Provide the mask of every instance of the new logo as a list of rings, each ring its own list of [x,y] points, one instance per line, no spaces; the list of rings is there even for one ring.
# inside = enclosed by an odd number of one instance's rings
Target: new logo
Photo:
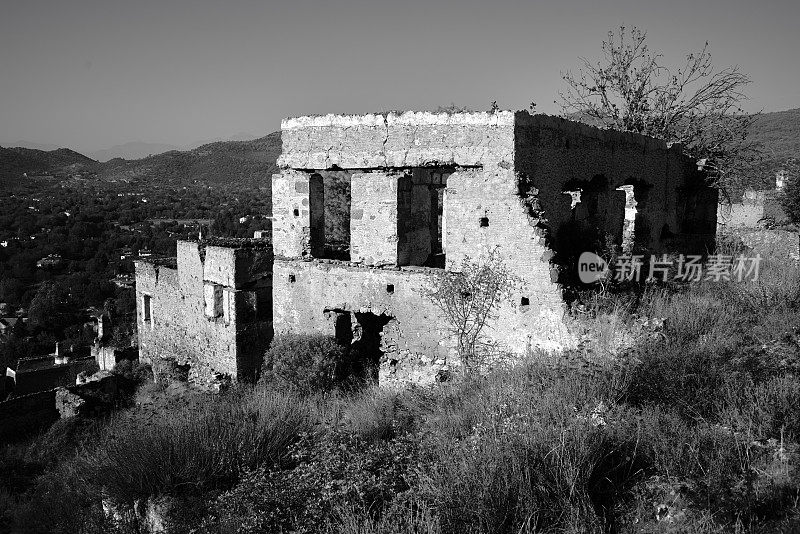
[[[578,273],[580,281],[586,284],[590,284],[606,277],[609,270],[607,262],[598,255],[591,252],[583,252],[580,256],[578,262]]]

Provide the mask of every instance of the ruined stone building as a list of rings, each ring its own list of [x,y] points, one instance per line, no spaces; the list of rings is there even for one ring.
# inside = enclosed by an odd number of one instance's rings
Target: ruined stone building
[[[217,383],[222,380],[252,376],[260,363],[271,333],[271,274],[272,254],[267,240],[248,240],[226,239],[199,242],[178,241],[176,258],[170,261],[156,260],[140,260],[135,263],[136,275],[137,325],[139,340],[139,356],[141,361],[152,363],[156,372],[170,372],[162,368],[165,362],[175,366],[174,371],[187,373],[192,381],[208,384]]]
[[[800,235],[790,221],[782,206],[781,197],[786,181],[785,171],[776,172],[774,189],[754,190],[745,190],[740,198],[721,198],[718,208],[717,219],[717,233],[723,239],[737,241],[756,254],[760,254],[765,257],[786,258],[800,261]]]
[[[728,198],[724,197],[720,199],[717,216],[718,232],[722,233],[747,228],[763,228],[772,225],[781,225],[789,222],[787,214],[783,210],[780,198],[786,182],[785,170],[775,174],[775,187],[759,190],[747,189],[739,196]]]
[[[453,344],[440,311],[422,294],[436,278],[494,250],[519,279],[512,300],[501,303],[497,318],[484,332],[497,351],[519,355],[538,347],[552,349],[571,343],[564,319],[563,284],[569,282],[578,253],[613,246],[646,254],[704,251],[716,232],[717,193],[705,186],[695,163],[664,142],[638,135],[608,131],[549,116],[506,111],[493,113],[437,113],[415,112],[344,116],[333,115],[292,118],[282,122],[283,151],[278,162],[281,172],[272,177],[272,252],[238,244],[230,248],[179,242],[177,267],[140,262],[136,266],[140,345],[144,359],[170,354],[233,377],[251,373],[265,344],[250,340],[251,324],[270,324],[274,334],[319,332],[358,346],[360,355],[375,364],[378,382],[431,381],[441,369],[456,366]],[[269,316],[261,306],[272,299]]]

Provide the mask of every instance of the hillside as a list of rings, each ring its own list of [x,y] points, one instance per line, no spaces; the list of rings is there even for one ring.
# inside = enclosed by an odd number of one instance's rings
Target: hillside
[[[164,180],[173,185],[185,185],[195,183],[220,184],[234,184],[257,187],[263,185],[277,169],[276,161],[281,149],[280,132],[275,132],[262,138],[250,141],[231,141],[210,143],[188,151],[172,151],[136,160],[113,159],[101,165],[98,170],[98,177],[102,180],[110,182],[119,182],[143,183],[153,180]]]
[[[786,111],[765,113],[754,123],[752,133],[753,139],[763,144],[765,152],[765,158],[771,163],[778,165],[782,164],[787,159],[791,157],[800,158],[800,107]]]
[[[97,161],[104,162],[117,158],[130,159],[139,159],[166,152],[176,150],[180,150],[180,147],[174,145],[157,143],[137,142],[130,142],[113,146],[109,148],[96,151],[91,153],[90,156]]]
[[[23,179],[25,173],[29,176],[44,175],[72,175],[95,171],[97,162],[77,152],[63,148],[50,151],[16,147],[12,148],[6,148],[0,147],[0,183]]]
[[[249,141],[230,141],[210,143],[188,151],[172,151],[136,160],[115,159],[102,163],[76,152],[66,149],[47,151],[23,148],[0,148],[0,183],[11,185],[23,180],[24,176],[51,175],[61,179],[77,177],[93,177],[102,182],[114,183],[121,182],[137,185],[159,184],[186,185],[195,183],[237,185],[251,187],[261,187],[277,169],[275,164],[281,149],[280,132],[275,132],[262,138]]]
[[[275,132],[261,138],[247,141],[222,141],[210,143],[189,151],[172,151],[134,160],[115,159],[102,163],[68,149],[46,151],[23,148],[0,148],[0,182],[11,183],[22,178],[24,172],[28,175],[52,175],[62,178],[91,175],[105,182],[113,183],[120,182],[138,185],[153,183],[176,185],[180,186],[199,183],[214,185],[237,185],[251,187],[263,187],[277,168],[275,164],[281,150],[280,132]],[[755,122],[752,135],[754,140],[763,144],[769,168],[780,166],[787,158],[800,156],[800,108],[785,111],[765,113]]]

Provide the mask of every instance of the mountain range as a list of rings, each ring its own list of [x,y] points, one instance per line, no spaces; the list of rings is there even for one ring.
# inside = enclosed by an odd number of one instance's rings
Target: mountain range
[[[68,149],[42,150],[20,147],[0,148],[0,183],[9,183],[36,175],[49,175],[62,178],[75,177],[92,178],[107,182],[122,182],[140,184],[155,182],[183,185],[200,183],[211,184],[227,184],[257,187],[264,184],[263,180],[277,171],[276,160],[281,150],[280,132],[275,132],[263,137],[250,140],[218,141],[205,144],[191,150],[176,150],[164,145],[145,143],[134,143],[135,147],[150,155],[136,159],[113,157],[107,161],[100,161],[114,154],[113,148],[99,156],[95,153],[90,157]],[[765,113],[758,118],[752,129],[753,140],[763,143],[766,161],[776,167],[791,157],[800,157],[800,108],[785,111]],[[162,153],[154,154],[162,148],[170,149]]]
[[[171,150],[163,153],[132,160],[115,158],[102,162],[68,149],[59,149],[48,151],[17,147],[11,148],[0,148],[0,183],[11,184],[36,176],[52,176],[59,179],[79,178],[96,180],[109,183],[118,182],[141,184],[158,182],[174,185],[185,185],[194,183],[229,184],[257,187],[263,184],[263,179],[277,171],[276,161],[281,149],[280,132],[275,132],[264,137],[247,141],[222,141],[205,144],[194,149],[185,151]]]
[[[206,145],[218,142],[233,141],[249,141],[258,139],[258,136],[244,132],[241,132],[225,138],[220,137],[218,138],[208,139],[194,143],[188,146],[180,146],[169,144],[145,142],[130,142],[113,146],[109,148],[92,152],[88,154],[91,158],[101,162],[105,162],[116,158],[120,158],[129,160],[140,159],[172,151],[186,151]]]
[[[100,162],[105,162],[115,158],[130,159],[128,160],[140,159],[170,151],[180,150],[183,148],[178,146],[169,144],[141,142],[130,142],[113,146],[109,148],[91,152],[88,156]]]

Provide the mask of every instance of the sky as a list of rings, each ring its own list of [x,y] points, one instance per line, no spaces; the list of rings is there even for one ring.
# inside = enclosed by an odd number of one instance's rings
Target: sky
[[[600,45],[609,30],[624,24],[646,30],[650,49],[664,53],[667,63],[679,64],[686,53],[710,43],[715,66],[737,65],[752,78],[746,110],[777,111],[800,107],[800,2],[796,0],[562,0],[546,2],[515,0],[291,0],[287,2],[235,0],[212,2],[208,0],[0,0],[0,145],[20,140],[62,146],[89,152],[128,142],[167,143],[182,146],[244,132],[259,136],[278,130],[283,117],[311,114],[368,112],[404,109],[431,109],[451,103],[486,110],[494,100],[504,109],[526,109],[534,101],[539,112],[558,113],[557,92],[564,87],[559,73],[579,66],[579,57],[600,58]]]

